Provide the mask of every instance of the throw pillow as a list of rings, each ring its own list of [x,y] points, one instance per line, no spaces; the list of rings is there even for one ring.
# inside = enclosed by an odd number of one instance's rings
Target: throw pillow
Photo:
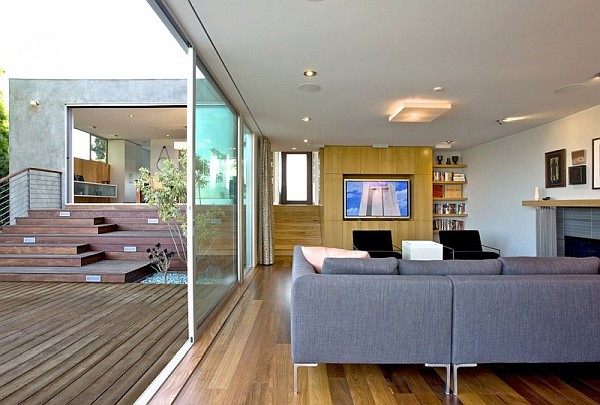
[[[354,258],[369,258],[369,254],[365,251],[351,250],[323,247],[308,247],[302,246],[302,251],[305,257],[312,265],[317,273],[321,273],[323,266],[324,259],[327,257]]]
[[[392,257],[384,258],[354,259],[356,258],[340,258],[326,257],[323,262],[322,274],[363,275],[397,275],[398,260]]]

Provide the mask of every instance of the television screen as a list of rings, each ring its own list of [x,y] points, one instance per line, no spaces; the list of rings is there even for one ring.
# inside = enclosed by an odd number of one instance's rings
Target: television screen
[[[395,219],[402,218],[406,219],[410,218],[410,179],[344,179],[344,219]]]

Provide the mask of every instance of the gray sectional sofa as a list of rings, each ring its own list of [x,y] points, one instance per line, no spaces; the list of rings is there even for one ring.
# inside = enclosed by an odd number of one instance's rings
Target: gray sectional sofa
[[[452,368],[452,392],[458,394],[457,368],[484,363],[600,362],[600,293],[599,258],[551,258],[517,257],[470,261],[410,261],[393,259],[359,259],[325,258],[321,274],[317,273],[304,256],[300,247],[295,247],[293,257],[291,303],[291,345],[294,368],[294,389],[296,393],[298,367],[329,363],[418,364],[446,368],[445,391],[449,394]]]

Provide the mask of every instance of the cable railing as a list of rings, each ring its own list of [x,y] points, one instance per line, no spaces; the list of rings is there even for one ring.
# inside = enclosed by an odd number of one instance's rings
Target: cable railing
[[[20,217],[27,216],[29,210],[36,209],[58,209],[62,208],[62,173],[58,171],[35,168],[27,168],[0,179],[0,231],[5,226],[14,223],[16,217]]]

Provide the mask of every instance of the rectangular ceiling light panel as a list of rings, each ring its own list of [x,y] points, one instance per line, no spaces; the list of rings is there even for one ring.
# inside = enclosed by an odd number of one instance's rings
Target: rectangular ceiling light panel
[[[389,116],[389,122],[430,122],[451,109],[451,103],[444,101],[403,101],[401,104],[397,112]]]

